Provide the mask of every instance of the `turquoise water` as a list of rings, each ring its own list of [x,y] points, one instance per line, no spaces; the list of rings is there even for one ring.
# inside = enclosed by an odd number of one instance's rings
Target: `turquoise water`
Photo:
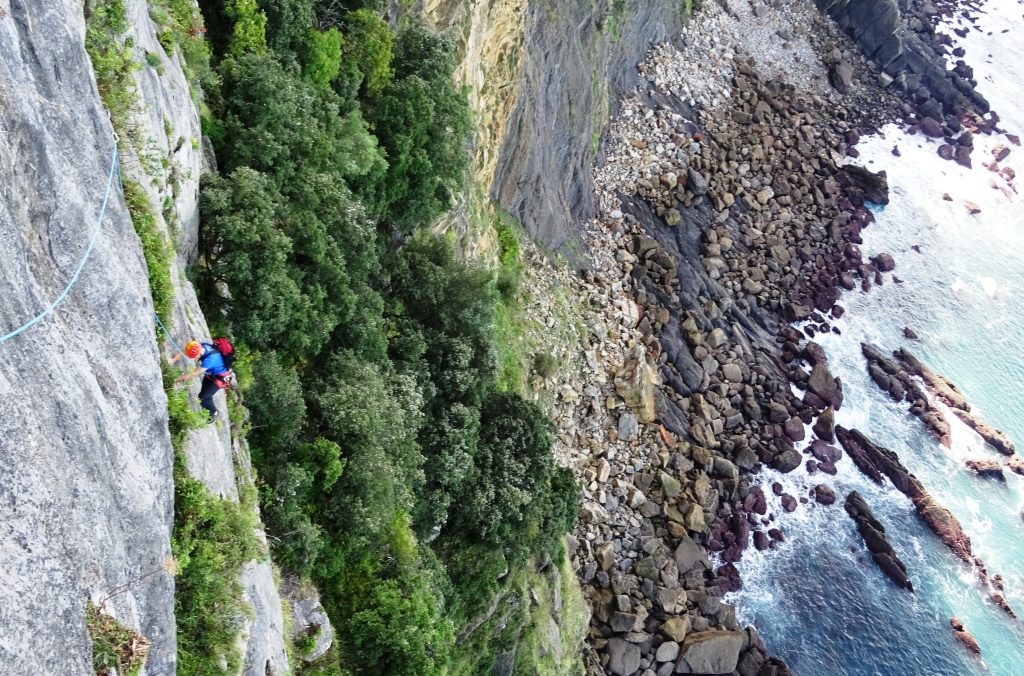
[[[849,292],[839,301],[848,311],[837,324],[843,335],[819,336],[835,373],[843,379],[846,401],[836,420],[896,452],[932,495],[956,515],[991,574],[1002,574],[1007,602],[1024,618],[1024,479],[1008,472],[1006,484],[977,478],[963,466],[966,458],[1001,457],[954,418],[952,448],[940,447],[903,405],[890,401],[867,376],[859,343],[866,340],[888,350],[903,346],[962,388],[977,415],[1007,433],[1024,452],[1024,197],[998,190],[1007,182],[979,165],[996,142],[1012,148],[1003,166],[1019,167],[1024,182],[1024,150],[999,137],[980,139],[973,172],[936,158],[936,143],[891,128],[859,145],[865,165],[888,171],[892,201],[863,234],[865,257],[884,251],[893,254],[898,268],[869,293]],[[1024,674],[1024,621],[1011,619],[993,604],[971,568],[956,559],[920,520],[908,499],[889,485],[875,486],[845,457],[836,476],[765,472],[760,481],[767,487],[778,479],[792,495],[803,496],[818,482],[835,487],[839,500],[831,507],[803,503],[794,514],[786,514],[768,489],[770,505],[789,540],[774,552],[748,552],[739,565],[746,587],[730,597],[742,620],[758,626],[770,648],[802,674]],[[980,23],[985,29],[964,41],[984,93],[1001,114],[1004,127],[1020,136],[1024,122],[1020,85],[1024,80],[1024,41],[1001,27],[1022,28],[1018,2],[989,3]],[[872,562],[842,504],[848,491],[861,491],[886,529],[916,588],[913,594],[895,587]],[[954,639],[948,621],[956,614],[980,643],[984,660],[972,656]],[[903,336],[902,327],[910,326],[922,339],[912,342]],[[978,215],[968,215],[964,199],[982,207]],[[891,155],[892,145],[899,145],[901,157]]]

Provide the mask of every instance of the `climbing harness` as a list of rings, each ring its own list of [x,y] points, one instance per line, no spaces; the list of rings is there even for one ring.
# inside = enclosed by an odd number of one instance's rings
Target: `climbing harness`
[[[18,335],[34,325],[50,314],[67,295],[77,280],[83,268],[91,253],[101,228],[115,172],[118,174],[120,185],[119,159],[117,149],[118,137],[115,132],[110,171],[100,213],[90,241],[83,257],[69,283],[63,291],[42,313],[13,331],[0,338],[0,344]]]

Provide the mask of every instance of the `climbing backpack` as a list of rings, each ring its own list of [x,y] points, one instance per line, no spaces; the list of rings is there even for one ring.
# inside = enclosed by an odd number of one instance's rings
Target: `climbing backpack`
[[[235,360],[235,349],[226,337],[218,337],[213,339],[211,346],[221,355],[225,370],[218,374],[208,373],[207,376],[217,384],[222,389],[227,389],[230,385],[228,378],[232,373],[231,368]]]
[[[212,344],[217,351],[221,354],[226,368],[230,369],[235,361],[235,349],[226,337],[218,337],[213,339]]]

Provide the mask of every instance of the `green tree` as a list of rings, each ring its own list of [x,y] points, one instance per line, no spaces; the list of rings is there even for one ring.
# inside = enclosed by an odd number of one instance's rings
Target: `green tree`
[[[313,85],[285,69],[271,54],[247,54],[222,64],[224,109],[222,114],[223,142],[218,149],[219,159],[226,173],[243,166],[267,173],[281,189],[287,191],[297,182],[299,170],[337,174],[347,177],[360,175],[383,164],[376,147],[376,140],[369,132],[357,109],[341,116],[342,101],[332,90]]]
[[[332,81],[337,77],[341,69],[341,59],[343,39],[341,32],[335,27],[323,32],[311,30],[306,39],[306,51],[303,67],[303,75],[313,83],[322,87],[328,87]]]
[[[431,222],[453,204],[453,194],[462,188],[468,164],[468,154],[465,146],[471,127],[469,109],[465,94],[457,90],[452,80],[455,63],[455,45],[450,36],[438,36],[421,24],[415,22],[398,34],[395,41],[393,65],[395,76],[378,96],[367,102],[366,112],[375,134],[387,155],[388,167],[379,167],[355,180],[356,190],[374,213],[399,230],[410,232]]]
[[[316,16],[314,12],[315,0],[257,0],[260,9],[267,16],[266,43],[269,48],[282,55],[296,52],[316,24]]]
[[[343,51],[346,58],[355,62],[363,75],[366,91],[371,96],[377,96],[392,78],[393,74],[391,67],[394,34],[388,25],[370,9],[359,9],[346,15],[344,23],[346,28],[346,39]]]
[[[412,578],[379,581],[370,587],[368,595],[353,615],[345,621],[346,633],[351,643],[350,656],[356,673],[378,673],[396,676],[438,676],[447,673],[447,658],[454,641],[452,626],[442,615],[439,600],[419,582]]]
[[[227,49],[230,54],[237,56],[247,52],[260,52],[266,47],[266,28],[267,18],[265,14],[257,8],[256,0],[223,0],[223,11],[226,17],[233,23]]]

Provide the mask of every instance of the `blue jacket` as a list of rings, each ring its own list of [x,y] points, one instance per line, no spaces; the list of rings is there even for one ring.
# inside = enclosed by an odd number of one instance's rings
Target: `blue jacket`
[[[204,343],[202,345],[204,350],[203,354],[199,357],[199,365],[203,367],[209,375],[222,375],[228,373],[229,369],[225,366],[222,354],[212,345]]]

